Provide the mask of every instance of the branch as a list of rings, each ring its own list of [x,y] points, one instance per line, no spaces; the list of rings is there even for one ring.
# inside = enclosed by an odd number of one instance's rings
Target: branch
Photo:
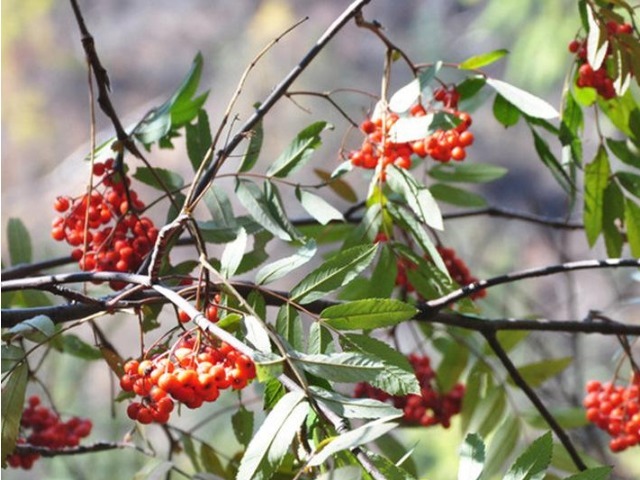
[[[477,216],[484,215],[503,218],[520,220],[541,225],[559,229],[578,230],[584,229],[584,225],[576,222],[571,222],[567,220],[559,220],[543,216],[533,214],[525,213],[499,207],[488,207],[488,208],[468,210],[443,214],[443,219],[454,219]]]
[[[490,346],[502,363],[514,382],[525,394],[534,405],[538,411],[556,435],[568,452],[577,468],[582,471],[587,470],[585,465],[568,435],[551,414],[535,392],[524,379],[505,351],[500,344],[494,332],[483,331],[482,333]]]
[[[70,0],[71,4],[81,35],[82,44],[88,61],[94,74],[98,90],[98,95],[97,100],[103,112],[111,121],[115,130],[117,139],[135,156],[140,158],[141,154],[125,130],[119,118],[111,101],[109,93],[110,87],[110,81],[106,69],[102,66],[97,53],[94,40],[87,27],[80,9],[76,0]]]
[[[428,318],[428,312],[430,311],[434,313],[447,306],[480,290],[529,278],[541,277],[565,272],[582,270],[608,268],[635,267],[640,267],[640,259],[621,259],[588,260],[578,261],[525,270],[511,273],[472,283],[464,286],[440,298],[429,301],[423,303],[421,309],[423,314]]]
[[[216,176],[218,170],[225,158],[227,158],[253,128],[286,93],[289,88],[299,76],[323,49],[332,38],[372,0],[356,0],[333,22],[315,44],[300,61],[274,89],[272,93],[266,98],[224,148],[217,153],[216,161],[205,170],[194,190],[192,198],[199,198]]]
[[[457,327],[480,332],[495,332],[503,330],[515,330],[538,331],[614,335],[631,335],[640,336],[640,325],[631,325],[615,322],[596,322],[590,321],[560,320],[538,319],[534,320],[522,319],[498,319],[484,318],[457,313],[439,312],[434,316],[429,309],[421,310],[412,320],[423,321]]]
[[[115,443],[107,442],[98,442],[88,445],[82,445],[61,449],[52,449],[45,447],[26,444],[17,444],[15,447],[15,453],[23,454],[28,454],[33,453],[41,455],[43,457],[49,457],[74,455],[99,452],[120,449],[130,448],[145,452],[135,445],[130,443],[123,443],[119,442]]]

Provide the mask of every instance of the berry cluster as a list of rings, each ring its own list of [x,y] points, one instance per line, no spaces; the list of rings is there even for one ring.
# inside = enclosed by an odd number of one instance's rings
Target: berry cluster
[[[471,275],[469,269],[463,260],[457,257],[454,249],[438,246],[437,249],[441,256],[450,276],[457,284],[462,286],[477,282],[477,278]],[[402,258],[397,260],[397,266],[396,285],[405,288],[407,292],[413,292],[414,288],[409,281],[407,275],[407,270],[417,268],[412,262]],[[485,297],[487,293],[485,289],[473,292],[469,297],[474,300]]]
[[[591,87],[595,89],[599,95],[608,100],[614,98],[616,94],[612,78],[607,70],[606,61],[611,55],[612,51],[610,45],[606,55],[605,60],[598,70],[594,70],[587,60],[587,38],[583,39],[575,39],[569,43],[569,51],[575,55],[579,65],[576,85],[582,88],[587,87]],[[606,26],[608,37],[627,34],[631,34],[633,30],[632,25],[628,23],[618,23],[614,21],[609,21]]]
[[[632,382],[627,386],[615,385],[609,382],[603,384],[595,380],[588,382],[586,388],[587,394],[583,402],[586,412],[587,419],[606,432],[612,437],[609,444],[610,449],[614,452],[618,452],[632,446],[640,444],[640,373],[635,373]]]
[[[348,156],[353,165],[367,169],[374,169],[382,162],[382,174],[386,165],[393,164],[403,169],[411,168],[411,155],[414,154],[422,158],[429,156],[437,161],[446,162],[451,160],[462,161],[466,156],[465,148],[471,145],[474,140],[474,136],[468,129],[472,122],[471,117],[468,113],[456,110],[460,95],[453,86],[451,89],[439,88],[434,93],[434,100],[444,104],[440,110],[454,115],[460,121],[456,126],[448,130],[438,129],[426,138],[417,140],[413,142],[394,143],[389,134],[390,130],[400,117],[394,112],[387,112],[381,117],[366,119],[361,123],[360,128],[366,135],[360,149],[350,152]],[[410,117],[420,117],[427,115],[427,110],[422,104],[418,103],[409,110]]]
[[[174,401],[180,402],[190,409],[198,408],[205,402],[212,402],[217,399],[221,390],[229,388],[239,390],[245,387],[256,375],[256,368],[252,359],[223,342],[217,346],[205,345],[200,337],[189,334],[178,342],[171,350],[140,361],[131,359],[124,366],[125,373],[120,380],[120,386],[124,391],[132,392],[143,398],[130,404],[127,409],[127,413],[130,418],[143,424],[167,422],[174,407]]]
[[[59,416],[48,408],[42,405],[39,396],[30,396],[21,418],[20,434],[16,444],[43,447],[56,450],[79,445],[80,439],[88,436],[92,428],[91,420],[74,417],[66,422],[62,422]],[[30,469],[35,461],[41,456],[36,453],[29,453],[15,452],[7,457],[7,463],[14,468]]]
[[[457,110],[460,95],[454,87],[447,89],[443,87],[438,89],[434,93],[434,100],[443,103],[443,110],[454,115],[459,121],[458,125],[448,130],[438,129],[424,139],[415,141],[411,145],[413,152],[421,158],[429,156],[434,160],[445,163],[451,160],[461,161],[466,158],[466,148],[474,143],[474,135],[468,129],[472,122],[471,116],[467,113]],[[427,111],[420,103],[410,109],[410,115],[417,117],[426,115]]]
[[[431,367],[429,357],[410,354],[408,359],[413,367],[421,389],[420,395],[412,394],[401,396],[393,396],[367,383],[358,383],[355,388],[354,397],[359,398],[372,398],[385,402],[390,401],[395,407],[404,410],[403,422],[410,425],[430,426],[440,424],[445,428],[449,428],[451,417],[460,412],[465,389],[464,385],[459,383],[454,386],[449,393],[443,394],[434,389],[436,374]]]
[[[389,136],[389,131],[399,118],[397,114],[388,111],[384,117],[373,118],[364,120],[360,125],[360,129],[367,135],[360,149],[350,153],[349,157],[353,165],[367,169],[375,169],[381,161],[383,168],[390,164],[393,164],[400,168],[406,169],[411,167],[411,158],[412,150],[408,143],[396,143],[392,142]]]
[[[458,284],[462,286],[477,282],[477,278],[471,275],[469,270],[464,261],[457,257],[454,249],[438,246],[437,249],[440,254],[447,269],[452,279]],[[484,289],[473,292],[469,297],[474,300],[486,297],[487,291]]]
[[[102,271],[135,272],[140,266],[144,258],[150,251],[158,235],[158,231],[150,218],[138,216],[135,212],[144,209],[145,205],[138,197],[137,193],[129,187],[130,179],[124,178],[115,170],[113,158],[105,162],[94,164],[93,173],[98,179],[96,187],[91,193],[75,198],[59,196],[54,203],[54,209],[63,215],[54,220],[51,233],[53,238],[58,241],[65,241],[74,248],[71,255],[78,261],[81,269],[87,271]],[[124,286],[120,282],[111,282],[110,286],[116,291]]]

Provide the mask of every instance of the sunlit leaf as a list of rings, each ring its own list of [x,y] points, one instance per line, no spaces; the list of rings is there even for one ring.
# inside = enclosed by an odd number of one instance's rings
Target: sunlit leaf
[[[317,250],[317,246],[315,240],[310,240],[304,245],[293,255],[273,262],[266,265],[259,270],[256,275],[255,280],[256,284],[267,284],[279,279],[308,262],[315,254]]]
[[[334,438],[319,451],[314,453],[307,464],[309,466],[319,466],[332,455],[346,449],[350,449],[370,442],[383,435],[398,426],[391,421],[402,415],[393,415],[393,416],[381,418],[368,423],[357,428],[342,434]]]
[[[328,307],[321,312],[320,316],[322,321],[334,328],[342,330],[352,330],[365,329],[369,330],[379,328],[389,327],[412,318],[418,311],[415,307],[395,299],[366,299],[349,302],[339,305]]]
[[[322,225],[325,225],[334,220],[341,221],[345,221],[342,213],[321,197],[296,187],[296,196],[305,210]]]
[[[555,108],[545,101],[523,90],[508,83],[498,80],[492,78],[488,78],[486,83],[496,90],[499,94],[525,114],[535,118],[549,119],[558,117],[559,113]]]
[[[245,252],[247,241],[247,232],[242,228],[240,228],[235,239],[232,242],[228,243],[222,253],[220,260],[220,273],[225,278],[229,278],[233,276],[238,268]]]
[[[460,450],[460,463],[458,473],[458,480],[477,480],[481,475],[484,467],[485,455],[485,446],[481,437],[473,432],[466,435]]]
[[[374,244],[354,247],[341,251],[305,277],[290,293],[291,300],[303,304],[308,303],[323,297],[328,293],[347,284],[363,271],[372,261],[378,246]]]
[[[267,175],[277,177],[285,177],[301,167],[310,159],[312,154],[321,144],[320,133],[327,128],[333,127],[325,121],[319,121],[310,125],[297,134],[297,135],[283,153],[275,160],[267,171]]]
[[[314,386],[309,387],[315,400],[320,403],[327,405],[333,411],[342,417],[349,418],[364,418],[368,419],[381,418],[403,413],[391,405],[381,401],[369,398],[355,398],[347,396],[318,387]]]
[[[305,401],[303,392],[290,392],[280,399],[261,425],[249,444],[241,460],[236,479],[241,480],[268,480],[281,463],[286,453],[289,449],[298,429],[306,417],[309,411],[309,404]]]
[[[505,49],[499,49],[493,51],[478,55],[470,57],[459,64],[458,68],[463,69],[471,70],[478,69],[491,64],[497,61],[509,53],[509,51]]]
[[[387,169],[387,182],[390,188],[402,196],[410,207],[421,221],[434,228],[440,230],[444,228],[440,210],[431,193],[426,187],[419,185],[415,179],[406,171],[391,165]]]

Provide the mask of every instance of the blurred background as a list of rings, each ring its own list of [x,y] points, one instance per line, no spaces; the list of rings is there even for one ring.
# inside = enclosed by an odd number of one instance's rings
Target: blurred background
[[[213,127],[219,121],[245,67],[268,42],[305,16],[309,19],[285,37],[253,68],[237,107],[238,125],[250,115],[253,104],[266,96],[350,2],[342,1],[253,0],[249,1],[197,0],[141,2],[79,1],[99,55],[111,78],[113,104],[125,125],[133,125],[151,108],[162,103],[180,83],[197,51],[205,57],[201,89],[211,89],[206,107]],[[68,2],[45,0],[3,0],[2,7],[2,238],[9,218],[20,217],[31,233],[36,261],[69,254],[66,248],[49,237],[55,196],[82,192],[90,174],[84,159],[89,150],[90,122],[87,71],[79,33]],[[459,60],[498,48],[509,48],[509,58],[487,68],[488,73],[526,89],[559,107],[565,76],[572,60],[566,47],[579,28],[576,0],[458,0],[403,1],[373,0],[365,10],[366,19],[381,21],[389,38],[417,63]],[[554,231],[508,220],[486,218],[451,221],[443,237],[470,266],[475,275],[482,278],[514,270],[605,255],[601,245],[589,252],[582,232]],[[537,158],[528,129],[522,122],[506,132],[492,117],[490,100],[473,112],[475,141],[466,161],[498,164],[509,168],[509,175],[480,189],[491,204],[558,218],[580,219],[580,211],[570,212],[563,192]],[[483,308],[495,316],[539,316],[555,319],[580,319],[596,308],[620,321],[639,322],[639,307],[628,300],[639,292],[629,273],[604,271],[548,278],[495,289]],[[576,363],[556,381],[547,382],[538,391],[555,406],[580,404],[585,378],[610,379],[620,354],[615,340],[602,337],[536,334],[514,353],[517,363],[544,357],[576,356]],[[96,428],[90,439],[119,441],[131,426],[120,404],[113,420],[109,400],[113,388],[104,365],[88,365],[68,357],[50,355],[46,370],[52,398],[61,410],[92,417]],[[384,46],[371,33],[351,25],[343,29],[294,85],[293,90],[320,92],[349,87],[378,96],[384,56]],[[283,100],[265,120],[265,145],[261,160],[266,168],[302,126],[322,117],[336,126],[322,138],[324,145],[315,155],[315,165],[330,171],[342,161],[338,154],[349,124],[323,100],[311,97],[296,97],[297,104]],[[5,471],[6,478],[83,478],[89,470],[93,479],[128,478],[148,460],[142,454],[128,450],[38,462],[32,473]],[[406,445],[416,445],[416,456],[423,479],[446,480],[454,477],[460,433],[455,425],[448,431],[409,430]],[[230,395],[210,408],[213,419],[200,427],[203,412],[184,412],[179,424],[233,453],[236,448],[223,407],[238,401]],[[189,175],[191,170],[180,138],[174,150],[153,150],[151,163]],[[358,93],[339,93],[334,99],[358,122],[373,105],[369,97]],[[131,316],[101,322],[112,338],[131,339]],[[578,432],[573,436],[596,457],[606,454],[601,438],[591,432]],[[630,452],[605,462],[621,462],[631,478],[638,478],[637,452]],[[399,61],[393,69],[391,91],[410,81],[410,72]],[[97,111],[97,144],[113,136],[109,122]],[[590,159],[598,141],[590,135],[594,123],[586,121],[585,159]],[[347,180],[362,191],[367,183],[354,171]],[[136,355],[136,344],[123,340],[121,354]],[[161,431],[151,428],[148,435],[166,450]],[[349,205],[329,193],[329,200],[343,210]],[[246,396],[247,405],[260,400],[258,392]],[[455,73],[443,73],[445,81],[461,80]],[[164,217],[160,208],[150,214],[160,223]],[[513,400],[523,408],[529,408],[524,399]],[[551,146],[559,156],[559,144]]]

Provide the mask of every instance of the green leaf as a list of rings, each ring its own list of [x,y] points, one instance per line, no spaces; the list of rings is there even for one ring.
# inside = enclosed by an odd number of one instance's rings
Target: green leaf
[[[199,52],[194,59],[190,70],[181,84],[171,97],[161,105],[151,110],[135,128],[132,133],[138,141],[145,145],[149,145],[161,139],[170,133],[171,129],[179,127],[191,121],[196,117],[207,98],[208,93],[192,98],[198,87],[203,65],[202,56]]]
[[[625,199],[625,222],[627,230],[627,240],[629,244],[632,255],[636,258],[640,258],[640,207],[630,199]]]
[[[227,279],[233,276],[237,270],[244,255],[247,242],[247,232],[242,228],[240,228],[235,240],[227,244],[221,255],[220,262],[220,272],[223,277]]]
[[[381,360],[385,366],[383,372],[372,380],[368,380],[372,385],[385,391],[393,395],[404,395],[412,393],[419,394],[420,388],[413,368],[408,361],[406,356],[391,347],[386,343],[366,335],[354,334],[347,334],[340,337],[340,341],[344,351],[355,351],[365,355],[369,355]]]
[[[67,334],[62,337],[62,348],[63,352],[85,360],[101,360],[103,356],[100,350],[84,341],[74,334]]]
[[[339,178],[332,176],[332,174],[323,170],[315,168],[314,172],[323,182],[341,198],[349,202],[354,203],[357,201],[357,194],[349,184]]]
[[[339,330],[354,330],[365,329],[369,330],[379,328],[389,327],[410,319],[419,311],[415,307],[395,299],[381,299],[364,299],[328,307],[321,312],[321,321]]]
[[[446,266],[435,246],[426,232],[422,224],[418,223],[415,218],[402,208],[398,208],[394,203],[390,202],[386,206],[389,213],[398,225],[408,232],[433,262],[438,270],[450,281],[450,276]]]
[[[284,397],[287,392],[281,382],[275,378],[270,378],[265,382],[264,397],[264,410],[269,410],[273,409],[280,399]]]
[[[530,386],[534,388],[540,385],[549,379],[564,371],[571,363],[573,359],[571,356],[552,359],[546,359],[538,362],[534,362],[517,368],[523,378]],[[509,377],[509,383],[513,384],[513,380]]]
[[[493,88],[506,100],[512,104],[522,112],[531,117],[537,118],[548,119],[557,118],[560,114],[555,108],[545,101],[523,90],[505,82],[487,77],[486,83]]]
[[[513,104],[509,102],[500,94],[497,93],[493,104],[493,112],[495,119],[506,128],[513,126],[517,124],[521,116],[520,111]]]
[[[1,346],[1,372],[5,373],[16,366],[18,362],[22,362],[25,358],[25,354],[24,350],[20,347],[16,345],[6,344],[3,343]]]
[[[486,200],[479,194],[445,184],[438,183],[432,185],[429,189],[435,199],[457,206],[468,207],[485,207],[487,204]]]
[[[223,478],[226,476],[226,472],[218,455],[212,447],[206,443],[202,443],[200,449],[200,457],[203,466],[206,471],[213,474],[218,475]]]
[[[605,149],[600,147],[593,161],[585,166],[584,208],[583,215],[583,219],[585,227],[585,232],[590,246],[593,247],[602,230],[602,226],[604,195],[605,190],[609,181],[610,170],[608,157]]]
[[[215,184],[206,190],[204,198],[205,203],[211,215],[214,222],[221,226],[232,228],[235,228],[237,224],[236,218],[230,201],[225,191]]]
[[[254,414],[241,405],[239,409],[232,415],[231,420],[234,433],[239,443],[246,447],[249,443],[253,435]]]
[[[640,175],[625,171],[618,171],[615,175],[619,182],[625,190],[635,197],[640,198]]]
[[[383,361],[371,355],[349,352],[340,352],[342,353],[320,354],[299,354],[293,360],[299,367],[312,374],[330,381],[345,383],[356,383],[362,381],[371,382],[384,373],[385,365]]]
[[[163,191],[166,189],[173,191],[181,189],[184,185],[184,179],[179,174],[163,168],[156,167],[152,168],[146,167],[138,167],[133,177],[145,184],[160,190]]]
[[[584,427],[589,423],[586,417],[584,407],[566,407],[564,408],[560,408],[550,409],[550,412],[563,429],[570,429]],[[541,416],[537,410],[529,412],[522,416],[527,423],[536,428],[540,429],[544,429],[548,428],[548,424],[545,419]]]
[[[193,439],[191,435],[187,433],[182,433],[180,436],[181,445],[185,453],[191,462],[193,468],[197,471],[201,470],[199,458],[198,454],[196,451],[195,445]]]
[[[631,146],[629,141],[623,140],[616,140],[608,138],[606,140],[607,146],[616,157],[626,164],[640,169],[640,154],[637,150],[633,151],[635,147]]]
[[[3,339],[18,336],[22,336],[36,343],[44,342],[55,334],[55,325],[50,318],[44,315],[38,315],[30,319],[21,322],[10,329],[3,337]]]
[[[547,142],[531,127],[531,131],[534,138],[534,146],[539,158],[550,171],[556,180],[567,193],[572,193],[574,187],[571,179],[563,168],[559,161],[551,151]]]
[[[484,470],[484,475],[488,478],[493,478],[499,472],[503,471],[503,466],[506,462],[512,452],[520,437],[521,424],[519,419],[508,416],[497,426],[496,432],[491,441],[487,454]]]
[[[442,352],[442,357],[438,366],[436,376],[437,382],[440,392],[445,393],[449,392],[456,384],[467,365],[469,357],[469,352],[467,348],[462,347],[456,342],[450,339],[444,337],[438,339],[438,349]]]
[[[466,435],[460,450],[460,463],[458,473],[458,480],[478,480],[482,473],[484,467],[485,455],[485,446],[481,437],[473,432]]]
[[[589,468],[589,469],[570,476],[565,478],[564,480],[605,480],[609,479],[612,471],[614,467],[608,466],[600,466],[602,467]]]
[[[27,364],[23,362],[13,371],[2,390],[1,415],[2,419],[1,426],[1,430],[2,438],[1,442],[2,466],[6,467],[6,457],[13,452],[19,432],[21,419],[25,401],[26,388],[28,377],[28,368]]]
[[[309,411],[309,405],[302,392],[289,392],[281,398],[266,418],[250,442],[241,460],[236,479],[241,480],[265,480],[270,478],[280,465],[294,438],[298,429],[304,421]]]
[[[333,337],[328,329],[323,326],[321,322],[313,322],[309,328],[309,332],[306,352],[309,354],[326,354],[335,352],[335,346]]]
[[[362,480],[362,471],[361,467],[353,465],[342,467],[334,468],[316,477],[316,480]]]
[[[249,144],[242,160],[239,170],[239,172],[243,172],[250,171],[255,165],[259,157],[262,147],[264,135],[262,118],[256,124],[249,134]]]
[[[550,463],[553,449],[553,444],[551,432],[547,432],[532,443],[518,458],[506,474],[503,480],[543,480],[545,472]]]
[[[245,315],[244,319],[244,323],[247,331],[246,335],[246,339],[254,348],[260,352],[268,353],[272,351],[269,333],[265,324],[255,316],[251,315]]]
[[[16,218],[9,218],[7,229],[8,241],[8,246],[11,264],[14,266],[20,264],[32,262],[32,246],[30,236],[28,231],[20,219]]]
[[[185,125],[187,153],[194,171],[197,171],[213,143],[208,116],[205,110],[199,110],[197,122],[193,125],[189,124]]]
[[[460,101],[468,100],[474,96],[483,88],[486,83],[486,78],[483,76],[478,75],[478,76],[469,77],[456,86],[456,90],[460,96]]]
[[[318,121],[308,126],[299,133],[285,150],[273,163],[267,171],[267,176],[281,177],[285,177],[301,167],[310,159],[312,154],[321,144],[320,133],[327,128],[333,127],[324,121]]]
[[[604,192],[602,215],[602,230],[604,237],[608,257],[616,258],[620,257],[625,240],[620,230],[619,225],[624,225],[624,218],[625,210],[623,193],[619,186],[614,182],[610,182],[607,186]]]
[[[478,69],[485,66],[489,65],[497,61],[509,53],[509,51],[505,49],[500,49],[471,57],[465,60],[457,66],[460,69],[464,69],[471,70]]]
[[[387,183],[391,189],[402,196],[417,216],[419,220],[438,230],[444,230],[441,212],[431,193],[426,187],[419,185],[409,172],[398,168],[391,164],[386,170],[387,176]]]
[[[237,198],[255,220],[268,231],[285,241],[291,241],[293,236],[283,227],[281,218],[276,218],[272,209],[263,191],[252,182],[245,180],[238,180],[236,187]]]
[[[476,432],[484,438],[497,427],[501,418],[505,410],[506,402],[505,393],[503,389],[499,387],[493,387],[487,393],[485,397],[476,408],[470,423],[469,431]]]
[[[307,463],[308,466],[319,466],[331,456],[343,450],[350,449],[370,442],[378,438],[393,429],[397,427],[397,423],[390,422],[402,415],[401,414],[374,420],[366,424],[338,436],[333,439],[320,450],[315,452]]]
[[[334,220],[341,221],[345,221],[342,213],[322,198],[307,191],[302,190],[298,187],[296,190],[296,196],[305,210],[322,225],[325,225]]]
[[[495,180],[501,178],[508,173],[508,169],[498,166],[490,164],[456,164],[448,163],[435,166],[429,170],[429,176],[437,180],[447,182],[484,183],[490,182]]]
[[[384,479],[391,480],[416,480],[417,477],[405,470],[405,462],[402,463],[403,468],[398,465],[387,458],[374,452],[367,451],[367,455],[373,462],[376,467],[382,474]],[[379,437],[378,440],[384,437]]]
[[[341,251],[309,274],[290,292],[290,301],[305,304],[323,297],[328,293],[347,284],[363,271],[372,262],[378,246],[374,244],[354,247]]]
[[[260,285],[267,284],[279,279],[308,262],[314,256],[317,251],[317,246],[315,240],[311,239],[304,245],[293,255],[276,261],[266,265],[257,272],[255,282]]]
[[[304,343],[303,340],[303,332],[302,321],[296,309],[289,303],[281,306],[276,317],[276,330],[281,337],[285,339],[294,350],[303,350]]]
[[[340,416],[346,418],[362,418],[369,419],[380,418],[402,414],[402,411],[395,408],[393,406],[375,399],[365,398],[357,398],[349,397],[315,386],[310,386],[309,388],[315,401],[325,405]]]

